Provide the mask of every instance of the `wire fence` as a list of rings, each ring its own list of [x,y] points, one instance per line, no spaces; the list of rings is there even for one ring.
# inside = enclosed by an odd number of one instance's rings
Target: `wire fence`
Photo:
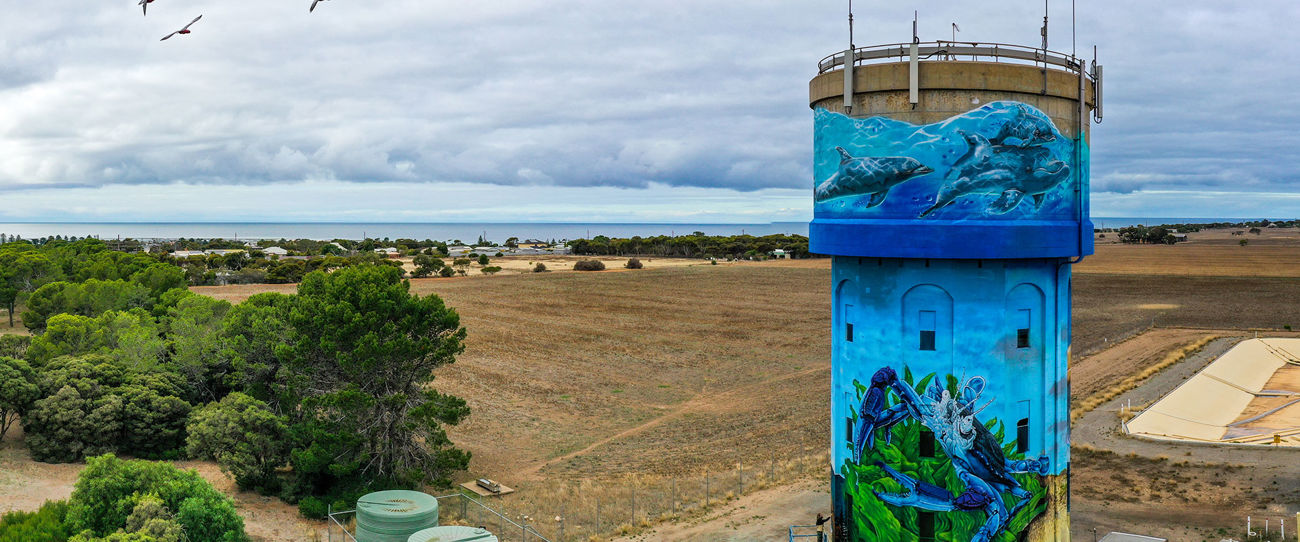
[[[714,468],[676,476],[652,475],[629,475],[613,478],[553,481],[509,497],[511,510],[531,510],[533,515],[512,517],[526,520],[552,542],[595,541],[636,534],[664,523],[698,516],[753,492],[811,477],[825,477],[829,468],[829,454],[782,459],[775,457],[741,460],[724,468]],[[778,526],[773,531],[784,530],[786,526]]]
[[[439,496],[439,525],[458,525],[484,527],[503,542],[548,542],[601,541],[642,532],[662,523],[699,516],[756,491],[813,477],[824,477],[829,467],[829,453],[798,457],[739,460],[724,468],[714,468],[677,476],[653,475],[631,475],[593,479],[546,481],[501,497],[482,498],[465,491]],[[355,510],[329,513],[327,541],[334,542],[355,542]],[[787,526],[773,526],[773,533],[784,531]]]

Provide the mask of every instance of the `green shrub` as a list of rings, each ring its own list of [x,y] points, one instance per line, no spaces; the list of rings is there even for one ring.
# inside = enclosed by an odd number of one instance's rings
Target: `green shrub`
[[[605,269],[605,265],[600,260],[580,260],[574,264],[573,269],[579,271],[600,271]]]
[[[630,269],[642,269],[643,265],[641,261],[637,258],[630,258],[625,265],[625,268]]]
[[[312,519],[321,519],[325,517],[327,513],[327,504],[321,499],[314,497],[305,497],[299,503],[299,512],[304,517]]]
[[[485,274],[491,275],[501,271],[503,269],[498,266],[488,266],[481,268],[481,272]]]
[[[546,272],[548,267],[543,263],[539,262],[533,267],[533,272],[536,273]]]
[[[0,516],[0,542],[65,542],[71,535],[71,529],[66,523],[68,505],[66,501],[47,501],[35,512],[13,511]]]
[[[183,471],[167,463],[138,460],[121,460],[110,454],[89,459],[77,482],[68,504],[67,524],[75,532],[87,530],[94,536],[108,536],[127,528],[131,516],[143,502],[155,501],[182,527],[189,542],[244,542],[248,540],[242,521],[229,498],[220,493],[194,471]]]

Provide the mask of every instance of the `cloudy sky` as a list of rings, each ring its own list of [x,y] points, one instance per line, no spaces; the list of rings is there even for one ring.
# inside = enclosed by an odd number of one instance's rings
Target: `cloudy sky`
[[[328,0],[308,15],[309,0],[155,0],[144,17],[135,0],[46,0],[0,18],[0,221],[600,221],[733,222],[799,221],[811,218],[811,117],[806,88],[820,58],[845,46],[844,1],[549,1]],[[1094,216],[1199,217],[1299,217],[1300,73],[1294,24],[1300,21],[1300,2],[1082,1],[1077,22],[1079,51],[1098,43],[1106,74],[1106,119],[1093,133],[1093,212]],[[857,1],[858,45],[907,41],[914,9],[919,10],[922,40],[947,39],[955,20],[964,39],[1037,45],[1043,5],[1037,2]],[[1051,49],[1071,49],[1070,4],[1057,0],[1051,6]],[[201,14],[192,34],[158,40]]]

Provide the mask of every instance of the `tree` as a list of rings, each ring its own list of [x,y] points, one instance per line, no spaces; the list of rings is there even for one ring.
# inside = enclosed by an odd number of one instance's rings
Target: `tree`
[[[283,369],[280,353],[288,354],[288,342],[293,339],[293,329],[288,320],[288,313],[295,307],[296,299],[292,296],[276,293],[264,293],[255,295],[229,309],[223,323],[225,353],[231,360],[233,372],[232,384],[246,393],[267,403],[274,412],[281,414],[294,408],[296,400],[285,393],[290,380],[300,379],[304,376]],[[297,382],[294,386],[305,385]]]
[[[518,237],[510,237],[505,240],[504,246],[511,248],[518,248]]]
[[[130,280],[149,289],[150,295],[156,298],[168,290],[179,288],[183,289],[187,287],[187,282],[184,270],[174,265],[157,263],[131,275]]]
[[[29,449],[36,460],[51,462],[72,462],[88,456],[115,450],[141,457],[175,457],[184,440],[184,426],[190,410],[189,404],[179,398],[182,384],[178,376],[165,372],[135,372],[104,354],[78,357],[60,357],[46,365],[40,381],[41,392],[44,398],[36,401],[22,420]]]
[[[1243,247],[1247,246],[1249,244],[1249,240],[1247,239],[1243,239],[1239,240],[1239,245]]]
[[[96,433],[95,422],[105,421],[98,417],[93,421],[89,416],[94,409],[94,404],[81,396],[77,389],[69,385],[59,389],[57,393],[37,401],[23,420],[26,443],[34,460],[46,462],[70,462],[78,460],[85,456],[108,451],[106,444]]]
[[[416,268],[412,275],[418,278],[426,277],[438,272],[445,267],[445,263],[442,259],[426,254],[418,254],[413,259]]]
[[[489,263],[489,258],[486,254],[482,254],[478,256],[477,263],[481,266],[487,266]]]
[[[1259,235],[1263,232],[1262,231],[1259,227],[1252,227],[1247,231],[1252,234]]]
[[[198,295],[191,295],[183,298],[171,309],[165,321],[167,330],[166,337],[167,346],[171,353],[168,365],[186,380],[188,390],[187,399],[194,403],[218,400],[230,391],[230,384],[226,381],[233,371],[231,353],[226,344],[226,337],[222,334],[224,318],[231,309],[229,302]]]
[[[455,270],[451,267],[444,267],[439,270],[439,275],[444,278],[453,276],[455,274]]]
[[[149,314],[140,309],[125,312],[109,311],[94,318],[75,314],[58,314],[48,319],[45,333],[32,338],[27,354],[30,361],[39,367],[59,356],[77,356],[89,354],[106,354],[136,369],[156,368],[160,363],[165,351],[165,343],[160,335],[158,326]]]
[[[25,360],[8,357],[0,357],[0,441],[2,441],[9,427],[21,416],[25,414],[36,400],[40,398],[40,390],[36,383],[35,374]]]
[[[300,407],[284,410],[290,413],[295,444],[290,460],[302,489],[319,495],[344,485],[385,485],[450,484],[450,473],[466,468],[470,455],[453,447],[442,426],[457,423],[470,412],[464,400],[430,389],[434,369],[453,362],[462,349],[466,331],[459,324],[459,316],[435,295],[420,297],[409,292],[409,283],[400,279],[400,271],[391,267],[362,265],[343,269],[331,274],[310,273],[299,286],[293,309],[286,314],[294,333],[282,355],[286,371],[302,375],[304,379],[273,383],[283,396],[296,399]]]
[[[216,460],[223,470],[231,474],[241,489],[279,490],[275,470],[287,462],[289,451],[286,420],[274,414],[265,403],[242,393],[236,392],[228,395],[219,402],[209,404],[193,412],[188,425],[187,450],[191,457]]]
[[[138,284],[121,280],[107,280],[89,279],[82,283],[64,282],[52,282],[44,285],[34,291],[27,300],[27,309],[22,316],[24,325],[34,332],[44,331],[47,319],[56,314],[69,314],[93,317],[110,310],[127,310],[133,308],[151,308],[154,302],[149,289]]]
[[[17,358],[25,358],[27,350],[30,344],[30,336],[7,334],[0,334],[0,356],[5,356]]]
[[[60,275],[60,271],[53,261],[44,255],[36,252],[34,247],[25,243],[0,246],[0,302],[7,310],[10,326],[14,326],[14,313],[18,302],[25,296],[45,284],[54,280]]]

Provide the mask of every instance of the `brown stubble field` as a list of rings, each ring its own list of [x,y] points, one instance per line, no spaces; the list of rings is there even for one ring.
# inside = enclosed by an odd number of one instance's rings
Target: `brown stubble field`
[[[674,266],[621,272],[519,274],[412,280],[412,291],[437,294],[458,310],[469,333],[466,351],[455,364],[439,371],[436,387],[468,399],[474,414],[450,432],[455,443],[475,453],[466,479],[487,475],[520,490],[499,503],[510,509],[550,514],[530,508],[560,487],[582,487],[590,499],[626,486],[680,478],[682,485],[705,469],[722,473],[742,462],[750,469],[812,457],[824,462],[829,410],[830,261],[825,259],[708,266]],[[1252,329],[1300,328],[1300,241],[1284,242],[1295,231],[1267,231],[1244,248],[1222,231],[1175,246],[1099,246],[1097,254],[1075,268],[1073,337],[1075,400],[1101,392],[1158,363],[1164,355],[1208,335],[1229,335]],[[1110,474],[1122,460],[1099,452],[1079,454],[1074,465],[1074,508],[1095,511],[1133,485],[1176,486],[1190,493],[1211,490],[1168,477],[1179,469],[1165,462],[1126,473],[1122,484]],[[195,287],[196,292],[237,302],[259,291],[293,292],[294,285]],[[1150,509],[1173,522],[1194,514],[1175,499]],[[829,465],[799,466],[797,473],[820,480]],[[736,518],[717,517],[719,529]],[[1154,326],[1161,329],[1125,342]]]

